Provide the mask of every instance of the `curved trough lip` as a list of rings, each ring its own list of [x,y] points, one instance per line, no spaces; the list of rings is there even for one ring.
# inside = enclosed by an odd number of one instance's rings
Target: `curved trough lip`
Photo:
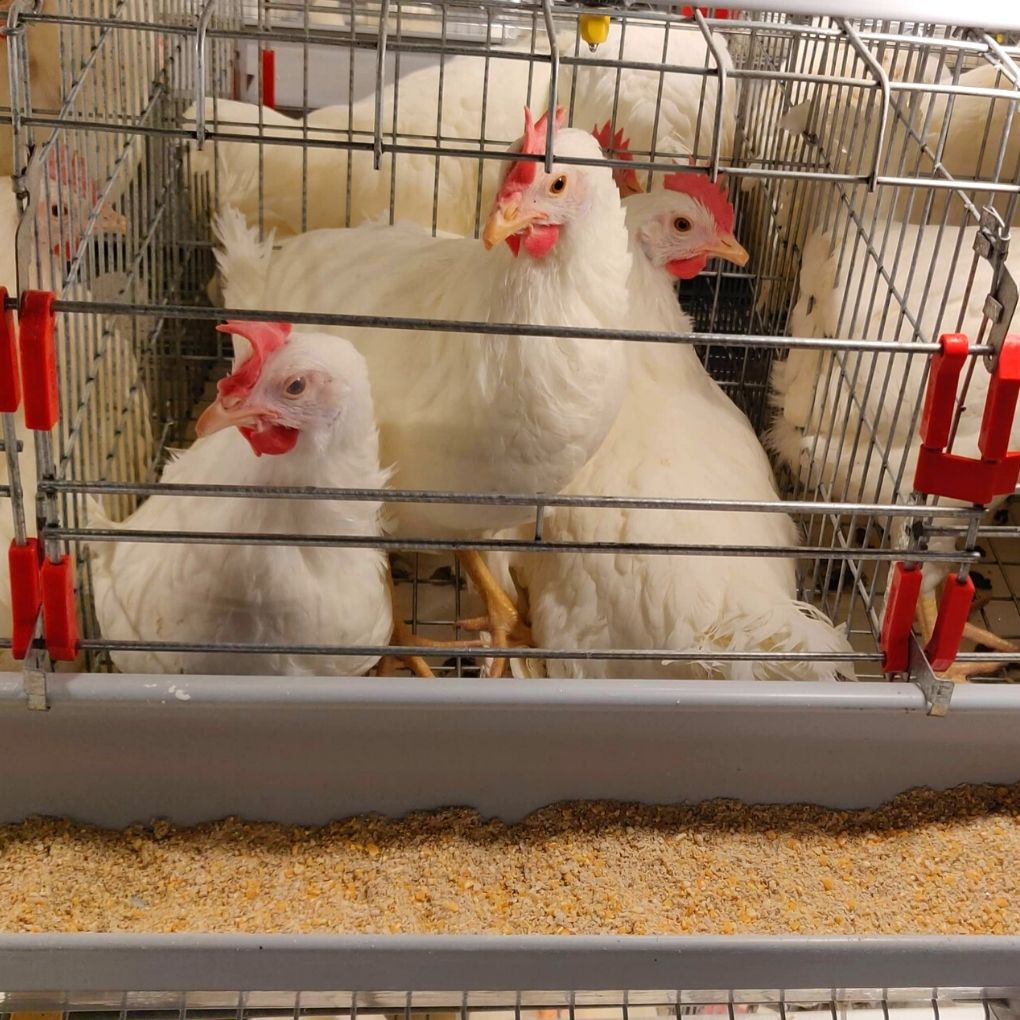
[[[254,707],[263,704],[280,711],[290,705],[307,709],[312,704],[389,708],[460,707],[641,710],[656,708],[722,710],[734,708],[793,711],[846,709],[926,712],[922,691],[911,683],[837,683],[780,681],[558,680],[507,680],[480,682],[476,679],[447,679],[336,677],[220,676],[80,673],[48,675],[47,694],[52,707],[122,704],[176,706],[185,711],[209,704],[235,703]],[[950,712],[1020,711],[1020,687],[1006,684],[960,684],[954,690]],[[0,673],[0,708],[25,701],[22,674]]]
[[[158,992],[215,991],[477,991],[743,989],[979,989],[985,994],[1006,996],[1017,992],[1020,979],[1020,936],[942,936],[696,936],[674,937],[616,936],[489,936],[155,935],[77,934],[73,935],[0,935],[0,986],[16,994],[67,989],[77,993],[124,991]]]

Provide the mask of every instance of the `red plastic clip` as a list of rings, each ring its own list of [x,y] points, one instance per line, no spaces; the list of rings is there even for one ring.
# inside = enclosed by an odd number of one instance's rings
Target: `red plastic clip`
[[[700,6],[696,9],[705,17],[710,17],[721,20],[735,19],[740,15],[738,11],[722,8],[713,8]],[[689,18],[694,18],[694,6],[682,6],[681,10],[682,16]]]
[[[262,50],[261,59],[263,100],[263,106],[276,110],[276,51],[268,47]]]
[[[66,554],[57,562],[47,560],[42,564],[41,574],[44,617],[44,629],[48,653],[53,659],[59,661],[72,661],[77,657],[79,637],[74,591],[74,578],[70,557]]]
[[[19,547],[13,540],[9,548],[9,575],[11,595],[12,625],[12,656],[16,659],[25,659],[33,638],[42,602],[40,571],[41,565],[41,548],[36,538],[28,538],[25,545]]]
[[[893,568],[885,606],[880,636],[880,646],[883,653],[883,671],[887,673],[907,672],[909,666],[910,639],[922,582],[922,570],[917,567],[908,568],[903,562],[896,562]]]
[[[922,445],[919,451],[913,488],[920,492],[950,498],[977,505],[988,505],[997,496],[1013,493],[1020,475],[1020,452],[1008,452],[1020,389],[1020,335],[1009,335],[1004,339],[988,389],[979,441],[980,459],[946,452],[955,412],[957,385],[969,345],[965,336],[949,333],[941,337],[942,351],[934,357],[927,391],[921,430]]]
[[[974,583],[970,577],[960,580],[956,573],[947,576],[931,639],[925,650],[925,655],[934,671],[941,672],[948,669],[956,659],[975,593]]]
[[[27,291],[22,298],[20,318],[20,342],[25,424],[30,430],[50,431],[59,419],[59,399],[54,334],[53,292]]]
[[[2,303],[2,315],[0,315],[0,413],[15,413],[21,402],[21,384],[17,346],[17,331],[13,309],[7,309],[6,304],[8,293],[7,289],[0,286],[0,303]]]

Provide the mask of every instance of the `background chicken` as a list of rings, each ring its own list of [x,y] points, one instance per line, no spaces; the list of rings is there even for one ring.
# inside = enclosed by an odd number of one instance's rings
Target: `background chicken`
[[[878,259],[863,250],[833,248],[833,237],[822,231],[809,237],[800,276],[800,296],[791,316],[790,329],[794,336],[899,340],[905,353],[791,351],[786,360],[775,365],[772,376],[777,417],[770,434],[770,445],[807,490],[835,500],[902,502],[912,486],[919,445],[917,418],[924,396],[928,358],[905,356],[916,339],[930,340],[945,331],[960,331],[976,339],[981,325],[984,301],[992,282],[991,264],[972,255],[969,233],[891,222],[880,233]],[[969,383],[952,451],[975,457],[990,374],[978,364]],[[926,564],[921,624],[927,638],[936,614],[934,590],[946,572],[937,564]],[[1016,646],[971,626],[966,635],[1005,652]],[[904,316],[891,288],[895,287],[908,308],[922,310],[916,323]],[[955,677],[988,670],[987,664],[953,666]],[[1020,255],[1014,254],[1006,263],[1014,278],[1020,270]],[[952,539],[932,539],[931,548],[953,549]],[[1014,422],[1012,447],[1020,444],[1020,427]],[[899,252],[894,261],[884,252]]]
[[[269,109],[229,100],[206,100],[206,119],[224,133],[256,136],[264,143],[212,142],[190,154],[194,174],[227,174],[243,186],[232,188],[228,201],[239,208],[252,226],[259,222],[261,181],[263,226],[283,237],[308,229],[354,225],[389,213],[392,190],[394,222],[405,219],[459,235],[471,235],[489,208],[506,166],[502,161],[403,153],[384,157],[379,173],[373,170],[373,153],[335,148],[271,145],[273,137],[302,138],[323,141],[369,140],[374,136],[375,95],[355,103],[311,111],[304,123]],[[560,52],[580,56],[580,66],[562,65],[558,100],[568,111],[568,123],[583,129],[612,117],[626,125],[635,151],[654,152],[659,160],[681,151],[710,155],[718,92],[716,76],[602,67],[586,63],[594,58],[714,69],[715,65],[699,29],[630,20],[624,32],[615,21],[608,39],[594,55],[579,41],[574,25],[558,34]],[[444,60],[442,82],[438,64],[400,78],[397,112],[395,86],[384,89],[382,132],[391,138],[395,130],[401,144],[428,145],[421,139],[442,136],[442,148],[473,148],[484,137],[488,153],[502,152],[519,130],[521,105],[546,105],[549,89],[549,63],[500,57],[500,53],[548,54],[546,37],[528,35],[488,60],[482,56],[460,56]],[[724,98],[720,148],[723,158],[731,156],[735,131],[736,89],[731,80]],[[731,66],[724,38],[714,34],[713,41]],[[307,171],[307,197],[296,185]]]
[[[388,566],[384,552],[369,548],[305,548],[289,545],[137,544],[127,540],[93,544],[93,581],[97,619],[105,639],[259,643],[273,645],[378,645],[388,643],[392,627]],[[236,359],[232,374],[218,384],[219,396],[197,422],[198,440],[165,468],[163,483],[382,488],[388,476],[380,467],[378,441],[366,364],[350,343],[335,336],[309,332],[294,333],[284,324],[232,322],[220,329],[242,339],[251,352]],[[92,526],[131,530],[208,531],[231,533],[380,536],[380,503],[153,495],[130,519],[117,526],[93,512]],[[112,652],[113,663],[123,672],[362,675],[376,663],[376,656],[312,656],[288,653],[172,652]]]
[[[512,164],[506,175],[482,241],[433,237],[423,228],[404,225],[318,231],[289,240],[276,253],[235,215],[224,217],[219,261],[227,306],[555,326],[618,328],[626,324],[628,237],[620,200],[609,167],[556,164],[551,173],[530,159]],[[362,328],[345,330],[368,360],[386,463],[395,463],[397,488],[493,493],[557,492],[563,490],[602,442],[619,410],[625,382],[624,352],[618,342]],[[518,523],[530,514],[526,506],[435,504],[395,504],[396,527],[401,536],[467,537]],[[480,557],[468,553],[461,558],[486,599],[497,647],[517,624],[514,607],[487,575]],[[555,156],[601,162],[600,147],[588,132],[562,128],[555,133]],[[529,114],[519,151],[536,156],[545,153],[546,120],[532,123]]]
[[[533,636],[538,647],[597,649],[667,649],[701,653],[698,661],[528,660],[517,670],[559,677],[659,677],[751,679],[833,679],[836,662],[719,661],[719,652],[829,652],[834,660],[850,649],[843,634],[817,611],[797,601],[795,563],[789,558],[566,553],[509,556],[508,571],[528,603]],[[778,501],[770,464],[747,419],[711,379],[689,344],[627,344],[629,375],[624,404],[608,438],[566,491],[573,494],[657,498]],[[732,236],[734,212],[723,191],[698,172],[666,176],[664,190],[630,196],[625,204],[634,257],[629,284],[632,328],[670,334],[689,333],[693,325],[676,301],[675,279],[694,277],[714,255],[743,264],[748,256]],[[546,512],[542,534],[546,541],[715,545],[734,543],[768,547],[794,547],[800,542],[794,522],[784,514],[555,507]],[[852,678],[852,665],[840,669]]]
[[[82,162],[63,146],[56,146],[50,152],[46,164],[47,183],[38,182],[28,205],[35,217],[26,217],[23,223],[13,183],[9,178],[0,186],[0,284],[15,296],[18,288],[18,252],[20,247],[25,265],[35,262],[28,275],[36,288],[64,290],[62,276],[65,260],[78,248],[91,216],[96,215],[95,232],[123,233],[127,228],[125,219],[105,204],[97,206],[97,188],[86,173]],[[18,464],[29,535],[35,533],[35,504],[37,484],[36,460],[33,435],[25,426],[23,408],[13,415],[17,440],[24,445]],[[10,590],[7,558],[5,554],[0,559],[0,619],[10,620]],[[0,543],[5,550],[14,537],[14,521],[11,512],[0,515]],[[113,450],[117,447],[109,433],[119,425],[112,406],[103,421],[109,443],[105,448]],[[0,458],[0,484],[11,484],[6,458]],[[19,668],[5,651],[0,659],[0,669]],[[87,295],[87,290],[80,285],[69,285],[72,296]],[[111,370],[112,356],[105,366],[96,370],[98,375]],[[106,339],[110,345],[121,344],[114,333]],[[120,353],[133,361],[133,354],[124,346]],[[119,366],[126,372],[130,371],[130,363]]]

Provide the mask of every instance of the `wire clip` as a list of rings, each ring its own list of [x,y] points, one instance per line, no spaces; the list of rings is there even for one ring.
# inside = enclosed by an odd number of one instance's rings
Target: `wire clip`
[[[0,286],[0,302],[2,302],[2,314],[0,314],[0,413],[15,413],[21,402],[21,381],[17,346],[18,338],[14,310],[6,307],[8,292],[6,288]]]
[[[974,505],[988,505],[995,497],[1013,493],[1020,475],[1020,452],[1010,452],[1009,448],[1020,388],[1020,335],[1006,335],[989,384],[978,442],[980,457],[969,457],[948,452],[956,410],[958,381],[968,355],[969,341],[964,334],[945,334],[940,339],[942,350],[933,357],[921,427],[921,440],[914,480],[914,489],[922,493],[954,499]]]
[[[910,646],[913,624],[923,576],[919,566],[909,566],[902,562],[896,562],[892,569],[880,635],[880,645],[883,655],[883,671],[887,673],[906,673],[910,664]]]
[[[24,659],[32,644],[42,603],[41,580],[41,546],[36,538],[29,536],[25,545],[19,546],[13,540],[8,551],[12,622],[12,657],[19,660]]]
[[[73,661],[78,655],[79,632],[75,602],[73,570],[70,555],[64,554],[59,561],[45,560],[41,570],[42,594],[46,644],[51,658],[58,661]]]
[[[53,308],[54,296],[52,292],[26,291],[22,298],[20,314],[20,345],[25,424],[30,430],[50,431],[59,419],[59,396],[54,334],[55,318]]]

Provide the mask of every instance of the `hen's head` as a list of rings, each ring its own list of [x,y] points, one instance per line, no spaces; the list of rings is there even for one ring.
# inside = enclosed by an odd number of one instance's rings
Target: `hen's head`
[[[70,259],[80,243],[94,211],[96,215],[94,232],[101,233],[127,234],[128,220],[105,202],[100,203],[100,190],[90,175],[84,159],[64,145],[57,144],[50,150],[47,161],[47,181],[38,200],[36,210],[37,236],[55,255]]]
[[[204,411],[195,428],[200,438],[232,426],[239,428],[257,456],[287,454],[305,433],[321,444],[350,421],[362,422],[371,417],[371,401],[366,362],[348,341],[328,334],[293,332],[290,323],[232,321],[216,328],[236,338],[233,372],[217,384],[218,399]]]
[[[637,242],[653,265],[662,267],[679,279],[689,279],[699,275],[711,257],[720,257],[739,266],[745,265],[751,256],[733,236],[734,211],[726,193],[723,180],[713,184],[705,173],[691,171],[666,175],[663,190],[653,192],[641,200],[641,220],[634,229]]]
[[[601,173],[608,177],[605,168],[554,164],[551,172],[547,172],[542,161],[530,160],[512,163],[504,178],[482,235],[486,248],[490,249],[505,240],[516,257],[522,249],[533,258],[542,258],[554,248],[564,227],[586,218],[594,206],[598,188],[595,176]],[[555,115],[554,152],[556,156],[597,161],[601,154],[590,134],[574,129],[562,129],[564,111],[558,108]],[[534,156],[545,156],[548,128],[548,113],[534,121],[529,110],[525,108],[525,135],[510,150]]]

